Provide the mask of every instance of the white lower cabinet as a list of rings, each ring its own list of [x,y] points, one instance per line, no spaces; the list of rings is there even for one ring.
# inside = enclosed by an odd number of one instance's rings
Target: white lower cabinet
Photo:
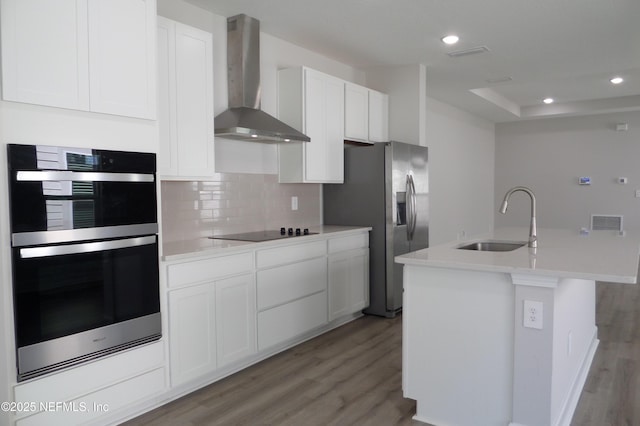
[[[333,320],[342,316],[359,312],[369,305],[369,259],[368,234],[361,234],[351,236],[329,239],[328,276],[329,320]]]
[[[169,319],[171,380],[172,386],[199,377],[216,369],[216,354],[215,299],[215,287],[212,282],[173,291],[169,293]]]
[[[218,368],[222,367],[256,353],[256,295],[254,274],[245,274],[240,276],[218,281],[215,284],[216,314],[216,335]]]
[[[260,350],[264,350],[291,339],[295,337],[327,323],[327,299],[326,292],[320,292],[259,313],[258,316],[258,346]]]
[[[94,421],[103,416],[114,415],[120,410],[125,410],[133,404],[162,394],[166,389],[166,371],[164,365],[164,344],[160,341],[127,350],[75,368],[34,379],[19,384],[14,387],[14,399],[17,405],[30,408],[18,413],[15,424],[19,426],[42,426],[82,424]]]
[[[257,271],[258,315],[258,349],[262,350],[286,341],[298,335],[302,334],[327,323],[327,270],[326,257],[324,256]],[[282,251],[289,250],[298,246],[290,246]],[[286,260],[287,256],[280,259]]]
[[[342,316],[360,311],[369,305],[369,249],[362,248],[339,253],[330,256],[328,261],[329,281],[329,320],[333,320]]]
[[[233,362],[254,354],[256,350],[256,335],[255,282],[253,268],[253,252],[246,252],[237,254],[170,263],[166,268],[167,285],[170,290],[168,294],[169,344],[170,352],[171,382],[173,386],[197,379]]]
[[[301,238],[295,242],[288,240],[242,252],[219,254],[190,259],[165,262],[163,273],[166,278],[168,313],[169,364],[171,386],[194,389],[206,382],[211,382],[315,335],[326,331],[350,319],[368,305],[369,276],[368,231],[329,234],[325,237]]]

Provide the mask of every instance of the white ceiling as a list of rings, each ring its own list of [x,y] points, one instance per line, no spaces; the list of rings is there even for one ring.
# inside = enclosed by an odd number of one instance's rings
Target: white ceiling
[[[640,0],[187,0],[224,17],[244,13],[260,20],[262,31],[294,43],[359,69],[423,63],[427,66],[427,88],[429,96],[496,122],[560,115],[574,115],[640,109]],[[450,57],[447,52],[472,48],[486,45],[490,52],[456,58]],[[456,46],[445,46],[439,39],[449,33],[456,33],[462,38]],[[625,78],[624,83],[614,87],[608,80],[615,75]],[[556,98],[554,105],[543,105],[540,101],[546,97]],[[491,82],[505,77],[513,79],[506,82]]]

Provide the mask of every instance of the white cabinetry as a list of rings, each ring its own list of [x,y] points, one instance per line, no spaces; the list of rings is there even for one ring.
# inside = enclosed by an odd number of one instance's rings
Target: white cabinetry
[[[88,0],[90,111],[152,119],[156,119],[156,58],[155,54],[156,44],[156,0]]]
[[[169,324],[171,371],[171,379],[173,385],[199,377],[216,369],[215,301],[215,288],[212,282],[173,291],[169,295]]]
[[[385,142],[389,141],[388,120],[389,96],[386,94],[369,89],[369,117],[368,121],[369,129],[369,141],[374,142]]]
[[[2,0],[2,79],[4,100],[151,119],[155,119],[156,105],[155,36],[156,0],[62,0],[54,2],[47,0]]]
[[[259,269],[257,273],[258,341],[258,349],[262,350],[270,348],[327,323],[327,282],[326,241],[315,242],[261,250],[257,252],[258,267],[265,265],[266,269]]]
[[[279,119],[308,135],[312,141],[304,143],[279,144],[279,181],[285,183],[342,183],[344,178],[344,159],[343,155],[344,131],[344,82],[332,76],[304,67],[279,70]]]
[[[159,174],[171,177],[211,177],[214,173],[213,73],[212,34],[165,18],[158,17],[158,122],[160,146],[158,161]]]
[[[216,309],[217,359],[219,368],[256,353],[256,301],[255,282],[252,273],[239,276],[217,281],[215,285]]]
[[[87,424],[96,421],[98,417],[130,408],[134,404],[156,397],[166,391],[166,373],[164,363],[164,346],[162,342],[156,342],[124,351],[78,367],[38,378],[14,386],[14,398],[18,406],[33,407],[34,411],[28,410],[18,411],[15,424],[19,426]],[[55,404],[65,404],[64,407]],[[76,409],[62,409],[70,407]]]
[[[360,311],[369,305],[369,261],[368,234],[363,234],[329,240],[328,276],[329,316],[330,321],[345,315],[352,314]]]
[[[361,142],[383,142],[388,141],[388,95],[346,81],[345,86],[345,139]]]
[[[253,257],[251,253],[232,255],[177,263],[167,266],[167,276],[169,287],[174,289],[169,292],[169,331],[171,378],[172,386],[196,379],[213,372],[221,367],[255,353],[256,345],[255,283],[252,269]]]
[[[351,83],[345,82],[345,139],[359,141],[367,141],[369,138],[369,109],[368,102],[369,93],[368,88]]]

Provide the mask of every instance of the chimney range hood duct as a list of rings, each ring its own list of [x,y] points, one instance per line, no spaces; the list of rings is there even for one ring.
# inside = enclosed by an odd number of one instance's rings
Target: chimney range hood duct
[[[272,143],[277,142],[309,142],[310,138],[288,125],[260,110],[260,39],[259,21],[244,14],[240,14],[227,19],[227,52],[228,74],[229,109],[215,117],[215,135],[220,137],[247,141]]]

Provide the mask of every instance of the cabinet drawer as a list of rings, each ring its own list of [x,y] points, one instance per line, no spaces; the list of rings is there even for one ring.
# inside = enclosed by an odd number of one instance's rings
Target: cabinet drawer
[[[253,257],[251,252],[234,255],[217,257],[212,258],[169,265],[167,268],[167,279],[169,287],[176,287],[188,284],[211,281],[223,277],[238,274],[253,270]]]
[[[321,256],[326,254],[326,241],[317,241],[303,244],[298,244],[282,247],[278,247],[267,249],[257,251],[257,268],[263,268],[286,264]]]
[[[260,350],[270,347],[323,325],[327,323],[327,296],[326,292],[321,292],[263,312],[258,313],[258,345]]]
[[[57,406],[51,411],[44,411],[16,421],[16,426],[39,426],[84,424],[110,412],[115,412],[137,402],[152,397],[165,389],[165,371],[163,367],[115,384],[93,393],[76,399],[72,401],[66,401],[66,409]],[[65,402],[59,397],[55,397],[49,401],[57,403]]]
[[[327,266],[326,259],[322,257],[293,264],[260,271],[258,271],[257,278],[257,296],[258,310],[262,310],[288,302],[326,289],[327,285]]]
[[[328,245],[328,250],[330,254],[338,252],[360,248],[368,247],[369,243],[368,239],[369,237],[368,233],[362,233],[364,234],[352,235],[343,237],[335,238],[330,239]]]
[[[156,342],[116,354],[112,356],[65,371],[40,378],[18,385],[14,389],[15,401],[24,403],[35,402],[64,401],[76,396],[84,394],[135,375],[150,368],[161,365],[164,361],[164,351],[162,342]]]

